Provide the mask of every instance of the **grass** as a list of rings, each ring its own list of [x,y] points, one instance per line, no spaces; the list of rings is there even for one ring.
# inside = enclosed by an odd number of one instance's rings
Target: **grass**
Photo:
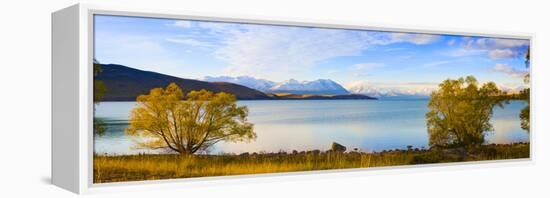
[[[422,150],[418,149],[398,150],[393,150],[374,153],[352,152],[348,153],[311,151],[306,152],[250,154],[246,153],[238,155],[201,155],[183,156],[172,154],[147,154],[114,156],[94,155],[94,183],[99,183],[180,178],[251,174],[285,172],[318,170],[360,168],[420,164],[454,162],[510,159],[529,158],[529,142],[503,145],[485,145],[471,148],[437,149]]]

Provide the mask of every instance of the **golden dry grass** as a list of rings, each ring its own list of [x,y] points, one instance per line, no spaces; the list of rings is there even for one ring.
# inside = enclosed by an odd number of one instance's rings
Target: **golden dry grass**
[[[400,150],[377,153],[367,153],[351,152],[347,153],[327,152],[304,152],[291,154],[279,153],[232,155],[201,155],[183,156],[171,154],[150,154],[115,156],[94,155],[94,183],[164,179],[249,174],[285,172],[317,170],[377,167],[403,165],[468,161],[529,158],[529,143],[524,143],[507,145],[487,145],[475,148],[463,149]]]

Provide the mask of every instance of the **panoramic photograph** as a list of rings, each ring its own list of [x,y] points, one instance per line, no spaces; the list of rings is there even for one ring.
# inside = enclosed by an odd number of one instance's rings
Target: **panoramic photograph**
[[[246,23],[101,15],[94,15],[93,51],[93,183],[103,183],[241,175],[398,166],[520,159],[530,159],[530,40],[522,39],[461,35],[276,25]]]

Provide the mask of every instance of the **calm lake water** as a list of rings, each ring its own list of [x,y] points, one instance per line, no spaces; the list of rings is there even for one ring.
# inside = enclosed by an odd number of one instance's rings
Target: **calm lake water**
[[[427,147],[428,139],[425,116],[428,100],[301,100],[269,101],[239,101],[238,105],[246,105],[249,109],[249,121],[253,123],[257,137],[256,141],[235,143],[221,142],[211,148],[210,153],[216,154],[220,153],[269,152],[318,149],[323,150],[329,149],[332,142],[337,142],[345,146],[350,150],[356,147],[362,151],[379,151],[387,149],[403,149],[410,145],[418,148]],[[96,106],[96,116],[105,120],[108,126],[105,135],[94,137],[95,153],[120,154],[129,154],[155,151],[134,149],[135,145],[133,138],[125,135],[124,130],[128,125],[128,116],[131,109],[135,106],[135,102],[103,102]],[[529,134],[520,128],[519,112],[527,104],[520,101],[513,101],[502,108],[496,107],[492,120],[494,131],[490,132],[486,139],[490,143],[529,142]]]

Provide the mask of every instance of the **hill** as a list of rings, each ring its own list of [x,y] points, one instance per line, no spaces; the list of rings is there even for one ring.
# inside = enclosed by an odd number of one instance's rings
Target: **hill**
[[[107,91],[103,99],[105,101],[135,101],[137,96],[148,93],[151,89],[159,87],[166,87],[169,83],[174,82],[186,92],[193,90],[199,90],[203,89],[214,92],[226,92],[236,95],[237,99],[244,100],[271,99],[271,98],[262,92],[240,85],[229,83],[216,82],[214,83],[196,80],[180,78],[154,72],[140,70],[121,65],[113,64],[101,64],[102,70],[94,79],[104,81],[107,88]]]

